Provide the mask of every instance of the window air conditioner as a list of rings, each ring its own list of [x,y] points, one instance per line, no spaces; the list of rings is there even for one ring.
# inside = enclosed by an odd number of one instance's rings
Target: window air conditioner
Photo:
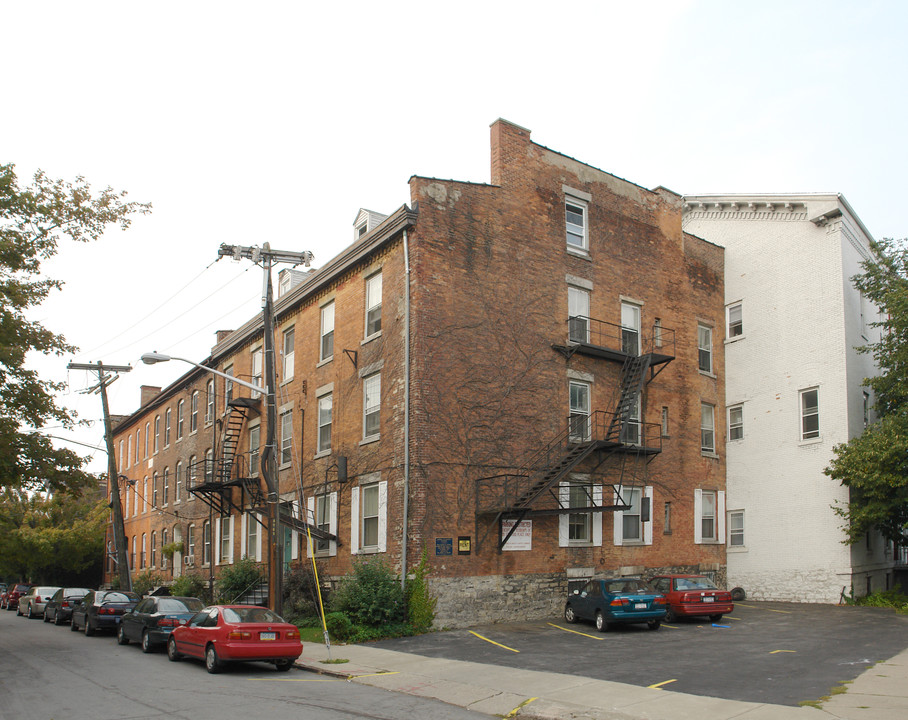
[[[187,565],[193,565],[194,563],[194,555],[187,555],[185,556],[184,557],[184,564]]]

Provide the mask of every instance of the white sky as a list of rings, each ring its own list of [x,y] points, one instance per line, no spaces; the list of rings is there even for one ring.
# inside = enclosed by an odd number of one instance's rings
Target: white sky
[[[532,130],[534,141],[643,186],[665,186],[677,192],[842,192],[875,237],[905,237],[899,180],[907,159],[905,125],[908,3],[898,1],[776,0],[749,2],[701,0],[571,2],[340,2],[23,2],[2,2],[0,41],[5,59],[0,135],[0,162],[15,162],[22,186],[38,167],[57,179],[84,175],[97,189],[110,185],[154,206],[153,214],[90,245],[66,244],[44,270],[67,284],[33,316],[80,348],[74,357],[33,359],[44,377],[71,383],[61,401],[86,419],[100,421],[100,398],[77,392],[92,384],[89,373],[66,371],[67,361],[134,365],[111,389],[111,411],[128,415],[139,407],[139,385],[166,385],[190,368],[184,363],[142,366],[139,355],[154,350],[201,360],[209,354],[216,329],[234,329],[260,310],[261,271],[250,263],[224,260],[209,269],[221,242],[314,252],[318,268],[352,241],[352,222],[360,206],[388,214],[409,200],[407,181],[412,174],[477,182],[489,182],[489,125],[500,116]],[[104,428],[99,422],[75,434],[52,428],[47,431],[101,446]],[[107,455],[98,451],[88,468],[104,472]]]

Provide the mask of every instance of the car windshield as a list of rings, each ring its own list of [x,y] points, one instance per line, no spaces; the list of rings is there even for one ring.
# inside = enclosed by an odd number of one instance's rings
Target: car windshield
[[[160,598],[158,608],[160,612],[171,613],[178,613],[197,612],[202,609],[204,605],[201,600],[193,598],[178,599],[174,598]]]
[[[685,578],[676,578],[676,590],[698,590],[717,589],[716,585],[706,577],[689,577]]]
[[[226,622],[233,623],[284,623],[282,618],[267,608],[253,607],[246,608],[223,608],[223,617]]]
[[[650,593],[654,591],[643,581],[638,579],[623,579],[617,580],[606,581],[606,591],[612,594],[631,593],[637,594],[644,593]]]
[[[136,601],[140,598],[135,594],[130,592],[108,592],[99,598],[103,603],[120,602],[129,602]]]

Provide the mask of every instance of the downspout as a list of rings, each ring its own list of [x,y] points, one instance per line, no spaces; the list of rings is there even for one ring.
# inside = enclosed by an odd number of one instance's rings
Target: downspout
[[[409,502],[410,466],[410,451],[409,438],[410,422],[409,418],[410,400],[410,272],[408,238],[408,231],[403,229],[403,241],[405,268],[405,310],[404,325],[405,345],[404,368],[405,392],[404,423],[404,483],[403,496],[401,582],[402,589],[406,590],[407,570],[407,554]]]

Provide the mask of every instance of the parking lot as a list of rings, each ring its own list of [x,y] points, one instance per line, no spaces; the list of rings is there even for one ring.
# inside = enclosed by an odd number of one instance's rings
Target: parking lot
[[[413,654],[569,674],[694,694],[749,701],[791,705],[822,698],[840,683],[851,680],[874,663],[887,659],[908,647],[908,618],[887,609],[745,601],[736,604],[734,613],[713,624],[705,618],[666,624],[658,631],[649,631],[645,625],[627,626],[599,634],[591,624],[567,624],[561,617],[515,624],[499,624],[383,641],[375,646]]]

